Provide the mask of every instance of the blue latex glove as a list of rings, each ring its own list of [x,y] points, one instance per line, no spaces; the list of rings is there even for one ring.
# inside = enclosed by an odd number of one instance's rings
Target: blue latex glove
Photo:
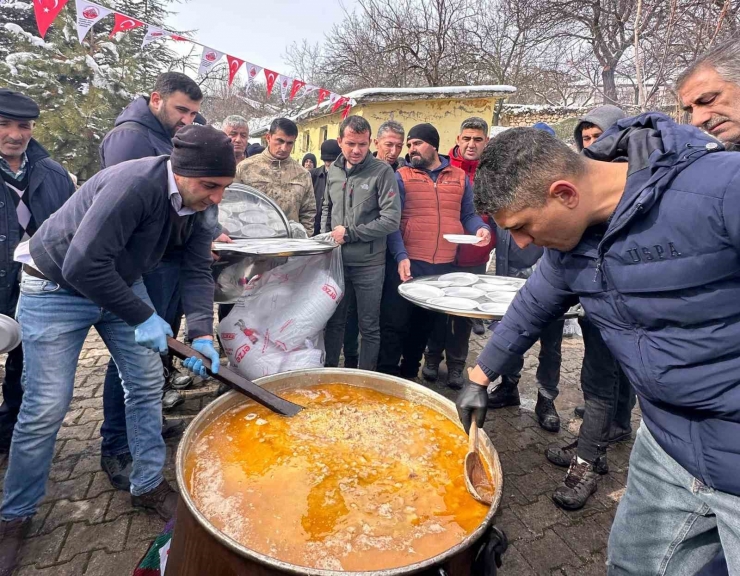
[[[167,336],[173,336],[172,330],[169,324],[163,319],[155,313],[142,323],[135,327],[135,339],[136,343],[160,354],[165,355],[168,351]]]
[[[213,340],[206,338],[198,338],[193,341],[192,348],[208,358],[211,362],[211,372],[217,375],[220,364],[219,353],[214,349]],[[185,368],[199,376],[203,377],[207,377],[207,372],[202,360],[195,357],[189,357],[182,363]]]

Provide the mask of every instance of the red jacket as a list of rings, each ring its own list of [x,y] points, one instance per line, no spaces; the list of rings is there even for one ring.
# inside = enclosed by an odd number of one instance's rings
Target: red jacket
[[[465,175],[460,169],[450,166],[445,167],[439,175],[435,183],[425,171],[406,166],[398,169],[397,173],[402,179],[405,190],[405,199],[400,226],[400,230],[406,250],[411,260],[418,260],[434,264],[455,262],[457,245],[451,243],[443,238],[443,234],[463,234],[464,230],[460,218],[462,200],[465,190]]]
[[[495,233],[495,228],[491,218],[486,214],[480,215],[484,221],[492,229],[491,240],[487,245],[481,247],[469,245],[461,245],[459,248],[456,263],[459,267],[471,267],[487,264],[491,252],[495,247],[496,242]],[[479,161],[466,160],[459,155],[459,147],[456,145],[450,150],[449,157],[451,165],[461,168],[465,172],[472,184]]]

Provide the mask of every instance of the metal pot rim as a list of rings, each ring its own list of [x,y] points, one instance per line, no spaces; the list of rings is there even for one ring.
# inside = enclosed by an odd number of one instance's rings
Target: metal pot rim
[[[349,574],[356,576],[398,576],[416,573],[439,565],[473,545],[480,539],[491,524],[501,499],[503,488],[503,475],[498,455],[487,434],[481,429],[479,439],[481,454],[493,474],[496,487],[493,503],[480,525],[458,544],[435,556],[419,562],[385,570],[365,571],[342,571],[318,569],[288,563],[247,548],[216,528],[196,507],[187,488],[184,475],[184,459],[197,432],[208,423],[210,418],[220,416],[228,406],[248,400],[232,390],[215,400],[200,412],[189,425],[179,444],[176,457],[176,475],[181,497],[189,511],[204,530],[236,554],[269,567],[300,576],[345,576]],[[388,382],[411,390],[418,396],[426,396],[455,413],[455,404],[443,396],[425,387],[403,379],[375,372],[338,368],[318,368],[281,373],[259,379],[254,382],[273,391],[280,391],[279,383],[314,375],[329,375],[338,377],[363,376],[371,380]],[[455,423],[462,429],[461,423],[454,418]],[[426,404],[429,408],[438,409],[433,406]]]

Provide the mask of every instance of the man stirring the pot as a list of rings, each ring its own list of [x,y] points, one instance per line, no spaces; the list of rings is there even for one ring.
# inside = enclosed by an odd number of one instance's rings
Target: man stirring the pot
[[[78,357],[90,328],[94,326],[111,352],[124,385],[127,433],[133,464],[130,480],[132,505],[153,510],[165,520],[173,516],[178,498],[162,475],[166,448],[161,434],[163,374],[159,355],[168,352],[167,336],[172,336],[171,326],[155,312],[140,276],[156,265],[169,245],[182,245],[185,253],[182,270],[184,307],[194,348],[210,359],[216,372],[220,358],[212,345],[214,285],[210,269],[213,226],[203,216],[207,208],[221,201],[225,189],[233,181],[236,165],[229,136],[211,127],[193,125],[182,128],[174,137],[173,155],[133,160],[103,170],[86,182],[60,210],[43,223],[30,242],[19,245],[15,258],[24,263],[18,312],[26,357],[24,383],[26,392],[14,433],[4,487],[0,527],[0,574],[11,574],[19,548],[42,499],[54,451],[55,440],[71,400]]]

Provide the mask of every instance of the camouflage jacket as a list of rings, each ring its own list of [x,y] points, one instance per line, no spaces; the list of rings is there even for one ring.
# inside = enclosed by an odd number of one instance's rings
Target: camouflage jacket
[[[261,153],[248,158],[238,164],[235,181],[254,187],[275,201],[289,219],[300,223],[306,230],[309,236],[313,235],[316,212],[316,204],[311,177],[309,172],[300,166],[298,162],[291,158],[282,161],[274,158],[267,149]]]

